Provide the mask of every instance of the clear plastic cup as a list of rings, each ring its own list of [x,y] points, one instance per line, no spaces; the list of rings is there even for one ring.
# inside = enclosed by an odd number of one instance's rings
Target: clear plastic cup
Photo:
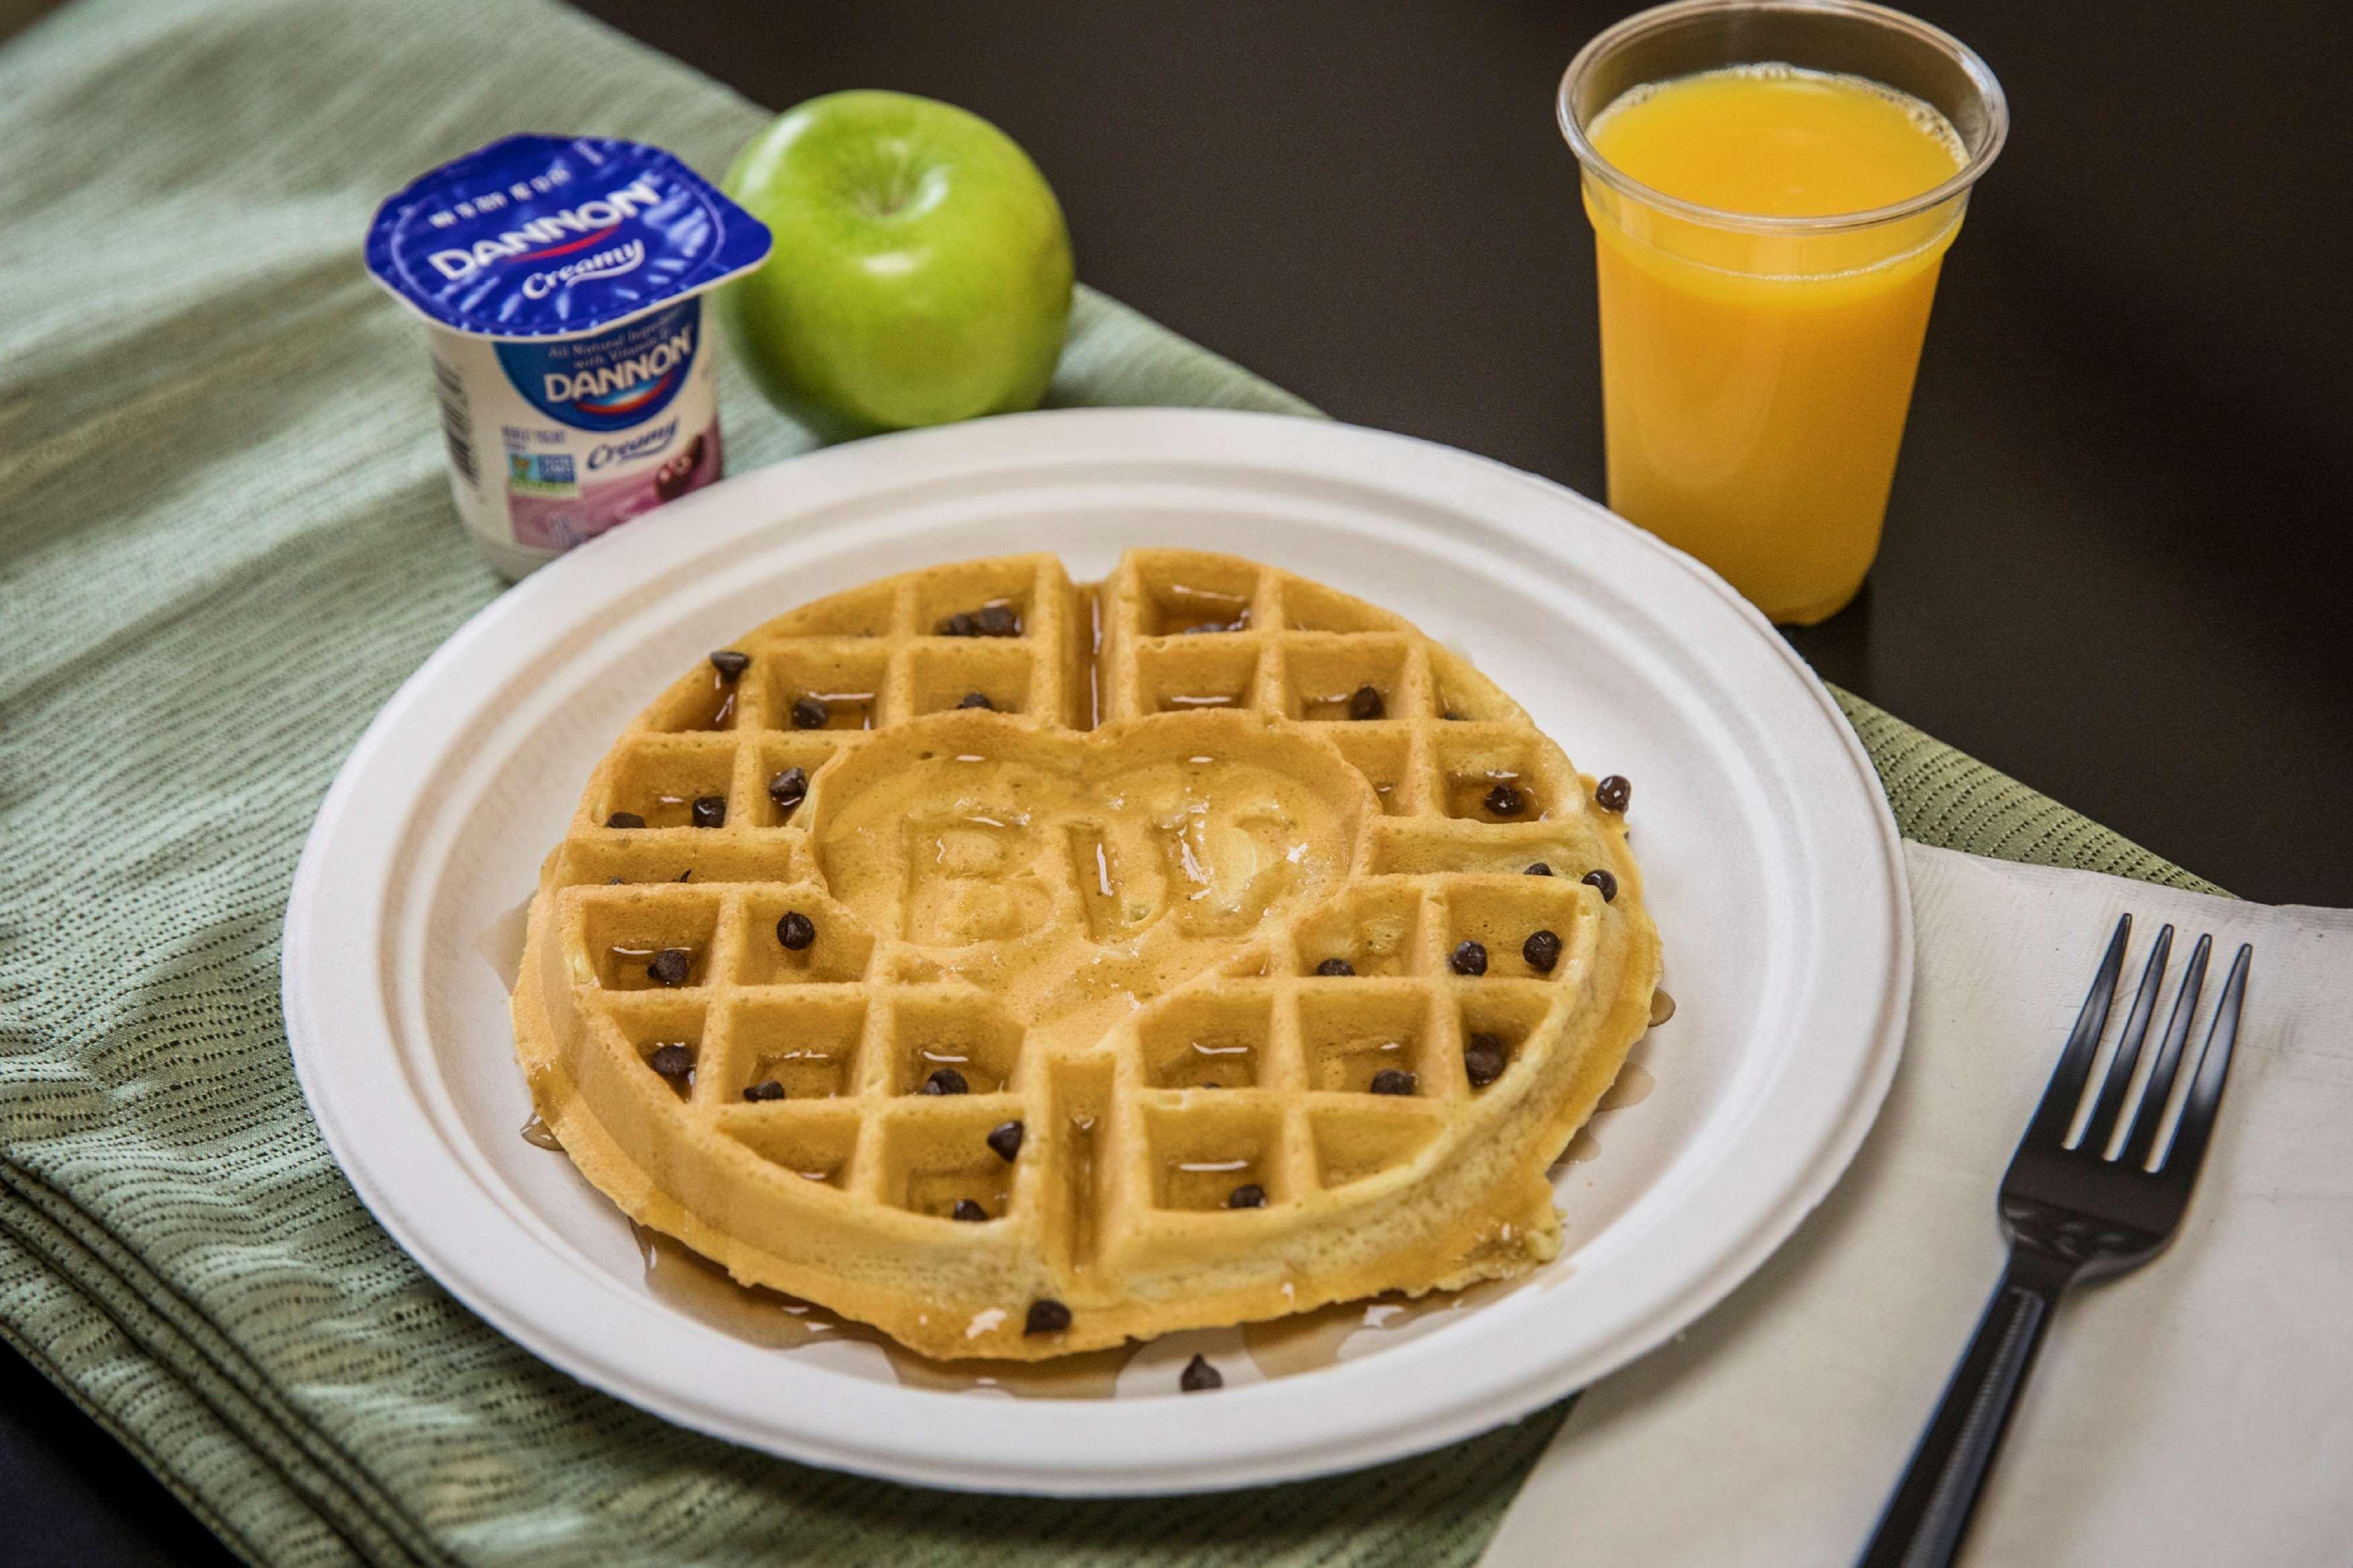
[[[1584,205],[1596,234],[1609,503],[1616,511],[1708,563],[1775,621],[1810,624],[1835,613],[1856,594],[1874,558],[1941,258],[1957,232],[1971,187],[1996,157],[2007,132],[2007,101],[1986,63],[1950,35],[1905,14],[1860,0],[1684,0],[1637,14],[1596,37],[1572,61],[1558,90],[1558,121],[1581,165]],[[1935,109],[1959,141],[1960,167],[1938,185],[1891,205],[1820,216],[1760,216],[1699,205],[1642,184],[1602,157],[1589,133],[1601,114],[1633,89],[1733,67],[1775,65],[1877,83]]]

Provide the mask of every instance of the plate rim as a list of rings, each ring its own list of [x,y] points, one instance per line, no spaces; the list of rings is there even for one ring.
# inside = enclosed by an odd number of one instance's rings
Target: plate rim
[[[898,1481],[965,1490],[1063,1495],[1123,1495],[1215,1490],[1352,1469],[1446,1445],[1521,1416],[1639,1357],[1714,1306],[1767,1258],[1841,1177],[1881,1109],[1902,1052],[1914,973],[1913,922],[1900,834],[1869,755],[1822,683],[1757,612],[1707,569],[1567,488],[1496,461],[1420,438],[1295,416],[1223,410],[1137,408],[1047,411],[872,438],[754,470],[696,493],[633,530],[620,530],[572,552],[485,605],[428,657],[383,707],[340,768],[307,837],[290,895],[281,958],[284,1014],[298,1081],[331,1152],[364,1204],[407,1255],[476,1314],[553,1367],[667,1420],[790,1458]],[[946,477],[1029,467],[1166,463],[1172,445],[1197,467],[1285,469],[1309,480],[1340,481],[1342,464],[1303,462],[1292,449],[1319,443],[1335,458],[1370,444],[1345,481],[1423,502],[1423,495],[1379,484],[1385,456],[1517,486],[1626,535],[1690,575],[1761,637],[1825,722],[1874,828],[1876,889],[1886,896],[1885,964],[1860,1066],[1835,1119],[1764,1215],[1649,1317],[1535,1373],[1501,1401],[1456,1399],[1441,1415],[1396,1416],[1283,1452],[1166,1462],[1136,1455],[1094,1468],[964,1454],[912,1460],[899,1450],[746,1420],[741,1413],[687,1399],[531,1315],[485,1277],[512,1259],[421,1223],[349,1117],[349,1092],[322,1040],[321,1009],[338,979],[329,957],[386,950],[396,935],[364,918],[338,926],[327,891],[353,805],[413,715],[478,646],[536,617],[555,619],[575,578],[600,583],[619,562],[657,549],[656,540],[749,499],[823,467],[860,480],[828,503]],[[1092,1405],[1029,1401],[1076,1429],[1103,1425],[1093,1411],[1166,1410],[1160,1400]],[[1517,518],[1482,519],[1527,547],[1566,562],[1566,554]],[[1266,1404],[1288,1381],[1223,1393],[1217,1405]],[[389,965],[368,977],[388,1019],[399,1010]],[[955,1397],[873,1384],[878,1405],[912,1396],[935,1406]],[[1429,1343],[1416,1341],[1376,1358],[1390,1370]],[[756,532],[793,514],[790,504],[742,527]],[[1006,1412],[997,1403],[962,1399],[957,1405]],[[442,1151],[464,1168],[463,1151]]]

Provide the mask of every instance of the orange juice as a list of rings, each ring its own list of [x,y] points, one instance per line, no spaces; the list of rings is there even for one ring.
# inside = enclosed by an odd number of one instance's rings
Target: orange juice
[[[1936,189],[1964,166],[1963,140],[1929,105],[1862,79],[1763,64],[1710,71],[1632,88],[1592,120],[1589,142],[1604,161],[1661,203],[1587,174],[1584,198],[1597,237],[1609,500],[1613,510],[1704,560],[1776,621],[1811,623],[1834,613],[1855,595],[1873,557],[1941,258],[1957,229],[1967,193],[1880,221],[1810,223],[1895,206]]]

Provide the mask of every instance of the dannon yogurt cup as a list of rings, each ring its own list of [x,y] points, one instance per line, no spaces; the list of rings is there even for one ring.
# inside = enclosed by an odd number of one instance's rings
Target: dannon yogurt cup
[[[718,478],[723,468],[712,353],[705,347],[702,293],[761,263],[772,247],[769,230],[674,156],[647,145],[610,139],[522,135],[502,139],[424,175],[381,205],[367,235],[366,265],[378,282],[426,321],[456,504],[468,527],[499,571],[516,578],[575,545]]]

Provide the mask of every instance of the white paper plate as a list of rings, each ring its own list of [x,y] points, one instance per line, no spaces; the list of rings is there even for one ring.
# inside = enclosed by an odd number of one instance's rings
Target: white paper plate
[[[1124,409],[1022,416],[851,444],[715,485],[573,552],[486,607],[401,689],[355,748],[320,812],[295,879],[284,945],[285,1008],[297,1071],[325,1138],[363,1198],[397,1241],[470,1309],[566,1373],[683,1425],[812,1463],[934,1486],[1073,1494],[1171,1491],[1254,1484],[1361,1466],[1450,1442],[1517,1417],[1609,1372],[1689,1322],[1752,1271],[1835,1182],[1875,1113],[1899,1054],[1911,977],[1911,927],[1896,833],[1868,760],[1825,691],[1759,616],[1706,570],[1569,491],[1454,449],[1324,422],[1218,412]],[[915,565],[1018,550],[1055,550],[1082,581],[1142,544],[1192,546],[1259,557],[1401,612],[1474,658],[1588,771],[1632,779],[1634,838],[1680,1011],[1635,1052],[1658,1088],[1643,1103],[1602,1114],[1556,1183],[1569,1239],[1563,1257],[1531,1280],[1390,1333],[1360,1333],[1324,1369],[1261,1381],[1234,1330],[1152,1346],[1121,1374],[1118,1398],[1042,1400],[901,1386],[873,1345],[766,1349],[695,1321],[650,1293],[629,1227],[563,1160],[517,1137],[530,1109],[484,936],[529,893],[589,771],[620,727],[678,672],[746,627],[806,600]],[[1176,1394],[1176,1366],[1205,1346],[1229,1379],[1214,1395]]]

